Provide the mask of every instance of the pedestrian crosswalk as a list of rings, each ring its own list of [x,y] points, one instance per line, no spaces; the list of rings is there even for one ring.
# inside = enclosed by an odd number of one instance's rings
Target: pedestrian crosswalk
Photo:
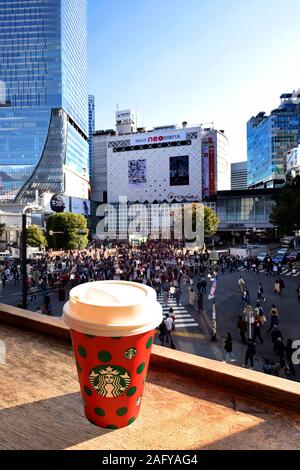
[[[158,296],[158,300],[161,304],[163,308],[163,312],[164,316],[168,313],[169,313],[169,309],[172,308],[175,316],[175,327],[176,329],[181,328],[199,327],[199,325],[194,319],[192,316],[180,302],[178,306],[177,307],[176,301],[169,299],[168,304],[166,307],[163,303],[163,295],[159,295],[161,296]]]
[[[297,270],[291,270],[288,268],[283,268],[281,274],[284,275],[291,277],[296,277],[300,276],[300,269],[298,268],[295,269]],[[248,270],[243,266],[239,268],[239,272],[246,271]],[[261,273],[266,273],[266,269],[262,268],[260,268],[259,271]],[[279,273],[274,274],[277,276],[278,274]],[[250,271],[248,272],[252,272],[254,271]]]

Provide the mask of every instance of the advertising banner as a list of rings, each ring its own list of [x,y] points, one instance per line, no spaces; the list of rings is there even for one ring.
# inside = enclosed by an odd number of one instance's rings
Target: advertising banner
[[[209,147],[207,146],[202,148],[202,193],[204,197],[210,196],[209,195]]]
[[[129,160],[128,163],[128,183],[129,187],[146,187],[147,183],[146,166],[146,159],[140,159],[138,160]]]
[[[215,152],[214,147],[212,144],[209,148],[209,195],[211,196],[215,195]]]
[[[189,185],[189,157],[187,156],[178,156],[176,157],[170,157],[170,186],[178,186]]]
[[[43,202],[45,213],[50,213],[57,212],[55,213],[69,212],[70,210],[70,200],[69,196],[62,195],[58,194],[49,193],[45,193],[43,196]]]
[[[90,202],[89,200],[71,197],[71,212],[76,214],[80,214],[86,216],[90,215]]]
[[[150,144],[157,143],[157,144],[161,143],[165,143],[182,141],[186,141],[186,131],[178,131],[175,129],[168,133],[162,132],[164,131],[158,132],[148,133],[144,135],[139,134],[139,135],[131,137],[131,145],[134,146]]]

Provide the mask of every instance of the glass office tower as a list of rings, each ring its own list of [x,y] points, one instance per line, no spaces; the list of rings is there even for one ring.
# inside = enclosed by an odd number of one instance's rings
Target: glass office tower
[[[93,149],[93,135],[95,131],[95,98],[93,95],[89,95],[88,100],[89,98],[89,106],[88,110],[89,114],[89,172],[90,182],[92,179],[92,169]]]
[[[265,112],[260,112],[257,116],[250,119],[247,124],[247,145],[248,161],[247,165],[248,179],[248,185],[250,188],[257,187],[273,187],[280,186],[285,182],[286,164],[286,153],[300,143],[300,91],[281,95],[281,105],[267,116]]]
[[[87,197],[89,184],[88,179],[88,101],[87,78],[87,0],[0,0],[0,202],[12,202],[29,203],[44,192],[65,193],[80,197]]]

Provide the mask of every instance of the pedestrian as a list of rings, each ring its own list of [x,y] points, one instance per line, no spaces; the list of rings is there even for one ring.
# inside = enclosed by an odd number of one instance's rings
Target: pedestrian
[[[189,305],[192,307],[194,307],[195,301],[196,296],[193,288],[191,287],[189,291]]]
[[[293,348],[293,341],[290,339],[288,339],[287,342],[285,349],[288,373],[294,376],[296,375],[296,374],[293,362],[293,355],[296,350],[296,348]]]
[[[175,322],[176,316],[175,316],[173,308],[171,307],[169,310],[169,314],[170,318],[172,318],[173,321],[172,330],[176,329],[175,328]]]
[[[166,283],[166,285],[164,285],[163,292],[163,303],[164,305],[168,305],[169,297],[169,287]]]
[[[300,283],[296,290],[297,295],[298,299],[298,303],[300,303]]]
[[[261,344],[263,344],[263,338],[262,338],[260,329],[261,327],[261,322],[259,316],[259,315],[255,317],[255,320],[253,326],[253,341],[255,341],[257,336],[260,340]]]
[[[164,321],[166,328],[166,342],[169,343],[169,341],[172,348],[173,341],[171,331],[172,333],[173,325],[173,321],[171,317],[167,313],[166,318]]]
[[[275,325],[272,332],[271,333],[271,338],[273,345],[273,349],[275,352],[275,345],[277,341],[278,337],[279,338],[283,339],[282,334],[277,325]]]
[[[233,362],[235,361],[233,357],[232,346],[232,338],[230,333],[228,332],[227,331],[227,336],[224,342],[225,356],[225,362],[228,362],[229,359],[232,363]]]
[[[249,305],[250,301],[249,291],[248,289],[244,289],[243,293],[242,294],[242,299],[244,303],[245,307],[247,305]]]
[[[274,351],[278,359],[281,368],[285,366],[285,347],[283,341],[281,337],[278,337],[274,345]]]
[[[180,288],[178,285],[176,288],[175,295],[176,305],[179,306],[181,294],[182,293]]]
[[[248,340],[245,357],[245,365],[247,368],[248,364],[249,359],[252,370],[254,367],[254,357],[256,353],[256,344],[253,340],[249,338]]]
[[[7,277],[5,272],[3,272],[2,275],[2,287],[4,288],[6,287],[6,283]]]
[[[264,373],[269,375],[273,375],[274,368],[273,367],[271,364],[269,359],[267,358],[265,359],[264,360],[263,371]]]
[[[271,321],[269,329],[268,328],[267,332],[271,332],[276,325],[278,328],[279,323],[279,319],[278,310],[275,305],[276,304],[272,304],[272,307],[270,311],[270,321]]]
[[[243,292],[246,288],[246,284],[243,278],[242,277],[241,275],[238,280],[238,288],[241,293],[243,293]]]
[[[279,278],[280,286],[280,295],[283,295],[283,292],[285,288],[285,284],[282,278]]]
[[[164,319],[159,326],[158,328],[159,332],[159,339],[161,343],[161,346],[165,345],[164,344],[165,339],[167,334],[166,327],[166,323],[165,325]]]
[[[274,293],[276,297],[277,293],[278,295],[282,295],[281,294],[280,282],[279,279],[277,279],[274,284]]]
[[[257,301],[261,300],[266,301],[266,299],[263,294],[264,290],[263,289],[262,283],[259,283],[258,287],[257,300]]]
[[[246,322],[240,314],[238,317],[237,328],[239,329],[240,333],[240,337],[243,344],[247,344],[246,336],[245,335],[247,328],[247,324]]]

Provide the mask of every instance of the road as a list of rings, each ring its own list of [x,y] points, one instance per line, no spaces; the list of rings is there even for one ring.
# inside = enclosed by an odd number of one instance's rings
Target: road
[[[224,276],[220,272],[216,298],[217,324],[217,342],[213,343],[210,339],[211,333],[211,316],[212,304],[205,295],[205,313],[200,315],[196,309],[188,305],[187,287],[182,288],[183,293],[178,308],[174,301],[169,301],[168,306],[163,308],[165,314],[171,306],[176,314],[176,327],[173,335],[176,349],[190,353],[222,361],[224,354],[223,344],[227,331],[231,333],[233,340],[233,350],[237,365],[244,364],[245,346],[240,343],[239,331],[236,326],[237,318],[243,311],[243,304],[240,293],[237,288],[237,282],[241,274],[249,289],[251,304],[255,307],[258,282],[262,282],[266,301],[261,303],[268,321],[261,332],[265,343],[261,345],[257,340],[257,355],[255,359],[254,369],[261,370],[264,357],[275,360],[270,335],[267,331],[269,324],[269,312],[273,302],[278,307],[280,318],[280,327],[285,343],[288,338],[295,340],[300,339],[300,305],[297,300],[296,289],[300,282],[300,276],[282,274],[286,287],[283,297],[275,297],[273,289],[275,278],[264,273],[253,273],[242,270],[231,273],[225,272]],[[20,286],[14,286],[13,281],[9,281],[6,288],[0,290],[0,302],[17,305],[21,298],[21,291]],[[64,302],[59,302],[57,293],[50,293],[54,316],[61,316]],[[37,302],[29,302],[29,310],[36,311],[37,307],[42,305],[43,293],[38,295]],[[296,380],[300,381],[300,366],[296,366]],[[158,337],[155,342],[159,344]]]

